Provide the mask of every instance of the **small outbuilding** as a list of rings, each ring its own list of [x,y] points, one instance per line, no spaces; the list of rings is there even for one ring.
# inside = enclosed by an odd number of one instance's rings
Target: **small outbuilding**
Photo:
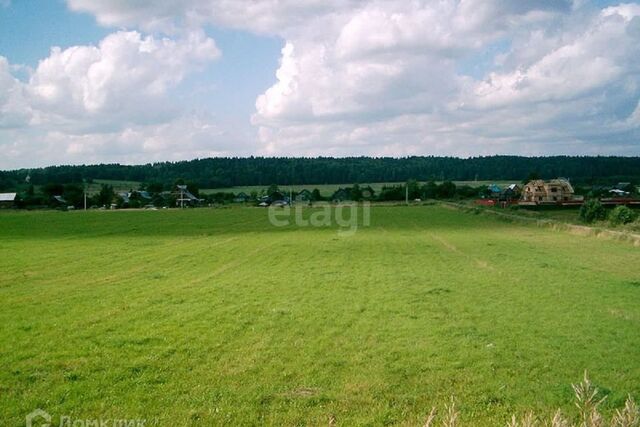
[[[513,183],[515,184],[511,184],[504,189],[500,195],[500,201],[504,201],[508,202],[515,201],[519,200],[522,191],[520,185]]]
[[[332,201],[337,202],[347,201],[351,200],[351,196],[349,192],[346,190],[342,188],[341,188],[334,192],[334,193],[331,198]]]
[[[0,193],[0,208],[11,208],[15,206],[16,199],[17,197],[17,193]]]
[[[239,203],[243,203],[247,202],[250,198],[246,193],[242,192],[236,194],[233,200],[233,202]]]
[[[311,192],[306,189],[302,189],[295,197],[295,201],[298,202],[309,202],[312,198]]]

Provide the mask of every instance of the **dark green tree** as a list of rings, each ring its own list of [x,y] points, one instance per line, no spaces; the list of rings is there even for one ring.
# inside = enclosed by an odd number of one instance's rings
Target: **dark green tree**
[[[592,223],[599,220],[605,220],[607,216],[606,210],[599,200],[595,199],[590,199],[585,202],[581,207],[579,213],[580,219],[586,223]]]
[[[410,200],[415,200],[413,199],[421,198],[421,193],[418,181],[414,179],[411,179],[407,181],[408,196]]]
[[[427,199],[433,199],[437,197],[438,195],[438,185],[432,180],[423,185],[421,189],[422,198]]]
[[[73,184],[65,184],[62,195],[67,202],[70,206],[79,207],[83,206],[84,200],[84,189],[81,185]]]
[[[449,199],[455,197],[456,193],[456,186],[453,182],[449,181],[444,182],[438,186],[437,193],[438,198],[447,199]]]
[[[64,185],[60,183],[47,183],[42,187],[41,191],[45,198],[49,199],[56,195],[60,196],[61,195],[63,194],[64,190]]]
[[[271,196],[272,195],[276,193],[280,193],[280,191],[278,185],[274,184],[272,184],[268,187],[267,191],[267,195]]]
[[[96,205],[100,206],[109,207],[113,201],[115,196],[115,193],[111,185],[102,184],[99,193],[95,196],[94,200]]]
[[[531,171],[527,176],[522,182],[524,184],[525,184],[531,181],[541,179],[539,173],[536,171]]]
[[[362,199],[362,191],[359,185],[360,184],[355,183],[350,189],[348,189],[350,194],[351,200],[357,201],[361,201]]]

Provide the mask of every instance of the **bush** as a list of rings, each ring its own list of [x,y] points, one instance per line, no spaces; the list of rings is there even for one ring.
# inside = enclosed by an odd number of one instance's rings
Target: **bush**
[[[609,214],[609,220],[612,226],[616,226],[622,224],[627,224],[633,222],[638,216],[638,214],[627,206],[618,206]]]
[[[602,204],[597,200],[593,199],[587,201],[581,206],[579,215],[582,220],[587,223],[593,223],[594,221],[606,219],[607,215],[606,211]]]

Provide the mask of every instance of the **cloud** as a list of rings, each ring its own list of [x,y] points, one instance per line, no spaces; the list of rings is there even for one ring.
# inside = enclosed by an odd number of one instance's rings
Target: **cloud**
[[[31,113],[30,109],[25,97],[23,85],[11,75],[11,67],[6,58],[0,56],[0,129],[7,128],[19,127],[27,125],[30,119]]]
[[[119,161],[147,156],[156,159],[158,153],[173,158],[166,145],[156,147],[156,153],[151,153],[149,148],[164,135],[171,135],[176,143],[193,148],[193,155],[201,152],[203,147],[190,145],[195,141],[203,139],[197,133],[203,129],[212,129],[209,123],[190,119],[194,115],[188,109],[175,103],[172,96],[184,78],[220,56],[220,52],[213,39],[206,37],[202,31],[191,31],[176,39],[164,37],[144,36],[136,31],[118,31],[107,36],[96,46],[75,46],[64,49],[53,47],[48,57],[40,61],[25,83],[11,76],[11,66],[5,58],[0,58],[0,145],[11,152],[2,162],[11,162],[11,158],[33,158],[34,154],[49,161],[83,161],[89,159],[100,161],[99,154],[108,159],[117,153]],[[206,152],[215,153],[215,132],[211,132],[212,147]],[[133,138],[138,138],[139,144],[133,143]]]
[[[301,35],[289,39],[282,55],[276,83],[257,99],[253,122],[260,127],[259,137],[269,154],[370,154],[374,155],[441,154],[469,155],[498,153],[545,154],[571,154],[594,153],[639,154],[637,117],[640,81],[640,5],[625,4],[603,9],[556,3],[556,8],[547,7],[548,2],[502,2],[444,1],[435,3],[411,2],[370,2],[354,11],[335,32],[309,38]],[[480,78],[464,73],[460,65],[501,43],[506,50],[497,52]]]
[[[202,65],[219,57],[220,53],[214,41],[200,32],[191,33],[182,40],[144,36],[134,31],[119,31],[104,38],[98,46],[76,46],[62,50],[56,47],[52,48],[50,56],[40,62],[30,78],[26,88],[33,106],[39,110],[39,122],[70,125],[86,130],[95,127],[116,127],[128,122],[139,124],[165,120],[172,107],[166,96],[170,90],[179,84],[187,74]]]
[[[243,155],[249,156],[258,148],[246,143],[249,137],[233,127],[222,125],[217,117],[204,113],[181,113],[183,114],[159,124],[133,124],[110,131],[80,133],[76,132],[72,133],[43,126],[32,127],[20,129],[14,128],[0,129],[0,145],[3,151],[3,161],[6,167],[25,166],[34,167],[55,164],[104,163],[117,162],[131,164],[136,164],[161,161],[190,159],[200,157]]]
[[[172,31],[187,27],[200,27],[205,24],[211,24],[261,33],[278,34],[308,30],[310,22],[329,21],[344,11],[349,11],[363,4],[363,0],[307,0],[303,2],[295,0],[142,0],[134,2],[123,0],[118,0],[107,2],[98,2],[91,0],[67,0],[68,7],[73,11],[89,13],[95,16],[100,24],[110,27],[118,26],[142,28],[148,31]]]
[[[66,0],[72,11],[92,13],[103,26],[136,29],[113,33],[98,45],[53,50],[24,84],[11,77],[10,66],[0,64],[0,110],[14,114],[1,116],[0,125],[19,136],[36,134],[55,145],[69,137],[67,155],[78,159],[117,155],[127,159],[127,149],[141,158],[180,155],[187,158],[206,153],[297,155],[393,155],[430,154],[467,155],[501,153],[528,154],[640,154],[640,6],[636,2],[601,8],[594,1],[446,0],[436,1],[408,0],[156,0],[94,2],[90,0]],[[189,114],[185,105],[175,104],[183,78],[221,55],[214,43],[201,30],[210,25],[278,37],[284,42],[274,84],[256,97],[252,130],[235,131],[212,114]],[[17,129],[30,124],[22,134]]]

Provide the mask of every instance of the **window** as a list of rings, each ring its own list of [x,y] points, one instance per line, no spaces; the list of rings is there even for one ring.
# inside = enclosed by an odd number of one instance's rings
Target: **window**
[[[559,190],[555,187],[552,187],[551,190],[551,192],[555,193]]]

